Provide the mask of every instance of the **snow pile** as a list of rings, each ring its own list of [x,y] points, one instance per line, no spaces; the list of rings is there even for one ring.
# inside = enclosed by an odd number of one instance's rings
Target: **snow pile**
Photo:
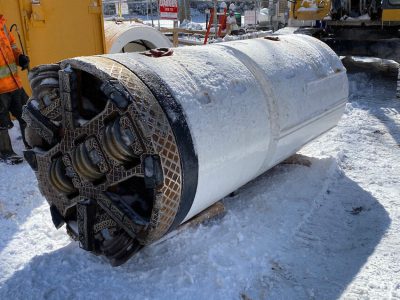
[[[182,28],[190,30],[202,30],[204,29],[202,24],[200,23],[192,22],[188,20],[184,20],[180,25],[179,27]]]
[[[242,40],[258,38],[272,35],[272,31],[270,30],[268,31],[262,31],[250,32],[245,34],[239,35],[227,35],[223,38],[219,38],[213,39],[208,43],[215,43],[233,41],[238,40]]]
[[[369,15],[368,14],[364,14],[362,15],[361,15],[357,17],[351,17],[346,15],[342,16],[340,20],[345,21],[363,20],[369,21],[371,19]]]
[[[285,27],[278,30],[274,32],[274,35],[284,35],[297,33],[295,32],[298,31],[299,27],[291,27],[287,26],[289,27]]]
[[[204,37],[203,35],[193,34],[189,34],[187,35],[182,36],[184,37],[179,37],[179,42],[182,42],[188,44],[199,45],[203,45],[204,43]]]
[[[102,259],[81,250],[76,243],[70,242],[63,229],[57,231],[52,224],[47,204],[36,187],[34,175],[26,163],[15,166],[0,165],[0,299],[82,298],[155,299],[248,299],[334,299],[338,298],[365,299],[400,298],[400,241],[399,237],[400,227],[400,101],[395,98],[396,84],[393,80],[376,75],[360,74],[350,74],[351,97],[344,116],[337,127],[300,151],[312,165],[279,165],[239,190],[234,196],[223,200],[227,210],[227,214],[198,227],[186,230],[145,249],[120,268],[112,268]],[[13,131],[14,142],[22,148],[16,127]]]

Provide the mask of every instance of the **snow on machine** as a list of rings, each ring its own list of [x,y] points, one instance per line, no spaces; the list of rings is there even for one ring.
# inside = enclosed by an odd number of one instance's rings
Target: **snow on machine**
[[[27,137],[32,149],[25,152],[25,157],[36,174],[41,192],[49,203],[54,225],[59,228],[66,224],[68,234],[80,243],[81,248],[107,257],[113,266],[122,264],[141,248],[157,240],[211,205],[298,151],[305,144],[335,126],[343,113],[348,94],[348,85],[346,71],[337,55],[325,44],[309,36],[289,35],[276,37],[239,41],[196,47],[187,47],[140,53],[113,54],[66,59],[57,64],[38,66],[30,72],[30,81],[33,94],[25,108],[24,117],[28,124]]]

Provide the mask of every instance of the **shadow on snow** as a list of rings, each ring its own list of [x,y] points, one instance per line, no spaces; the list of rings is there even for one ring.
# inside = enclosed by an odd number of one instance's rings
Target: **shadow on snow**
[[[111,268],[106,261],[82,250],[74,243],[50,253],[35,257],[5,283],[0,291],[0,298],[62,298],[79,297],[124,298],[203,299],[238,299],[246,296],[252,299],[337,299],[367,261],[384,234],[390,223],[387,212],[373,196],[343,174],[334,158],[320,159],[310,158],[313,166],[280,165],[241,188],[234,197],[223,199],[228,212],[225,216],[193,229],[189,229],[160,243],[147,247],[122,267]]]

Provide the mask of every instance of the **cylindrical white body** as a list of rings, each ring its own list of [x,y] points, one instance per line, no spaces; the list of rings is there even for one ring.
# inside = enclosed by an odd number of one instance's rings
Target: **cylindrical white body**
[[[141,247],[158,239],[201,211],[293,154],[308,142],[335,126],[342,115],[348,95],[348,85],[346,71],[340,60],[330,48],[318,40],[307,36],[289,35],[193,47],[177,48],[164,53],[161,57],[145,56],[163,54],[155,50],[145,55],[134,53],[75,58],[33,70],[31,74],[33,97],[28,104],[25,113],[27,124],[46,142],[30,144],[43,151],[31,151],[27,159],[36,171],[40,188],[50,204],[54,222],[57,228],[65,222],[71,235],[79,239],[82,248],[106,255],[116,265],[122,263]],[[49,84],[48,76],[60,84]],[[78,233],[71,228],[77,223]]]
[[[199,174],[196,196],[186,220],[293,154],[309,141],[336,125],[343,112],[348,95],[348,85],[346,71],[337,55],[325,44],[311,37],[298,35],[279,36],[279,41],[260,39],[256,39],[217,44],[206,47],[193,47],[176,49],[174,55],[165,60],[138,56],[134,58],[159,75],[170,88],[175,98],[182,106],[194,143],[199,162]]]
[[[106,52],[109,53],[134,52],[144,51],[148,48],[167,48],[172,46],[172,44],[167,37],[153,27],[141,23],[133,22],[116,23],[111,21],[105,21],[104,28],[105,26],[105,32]]]

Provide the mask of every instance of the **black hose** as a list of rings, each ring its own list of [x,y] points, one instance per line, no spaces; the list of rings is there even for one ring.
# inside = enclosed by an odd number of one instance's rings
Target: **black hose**
[[[11,25],[10,30],[10,34],[15,26],[18,37],[22,52],[25,57],[26,55],[25,50],[23,45],[21,37],[18,29],[18,25],[14,23],[14,24]],[[30,71],[30,67],[28,62],[27,70],[28,68],[28,72]]]
[[[16,30],[19,40],[21,48],[23,54],[25,55],[25,50],[23,46],[20,34],[18,28],[17,24],[13,23],[15,24],[12,24],[10,28],[10,32],[12,32],[12,31],[15,26]]]

